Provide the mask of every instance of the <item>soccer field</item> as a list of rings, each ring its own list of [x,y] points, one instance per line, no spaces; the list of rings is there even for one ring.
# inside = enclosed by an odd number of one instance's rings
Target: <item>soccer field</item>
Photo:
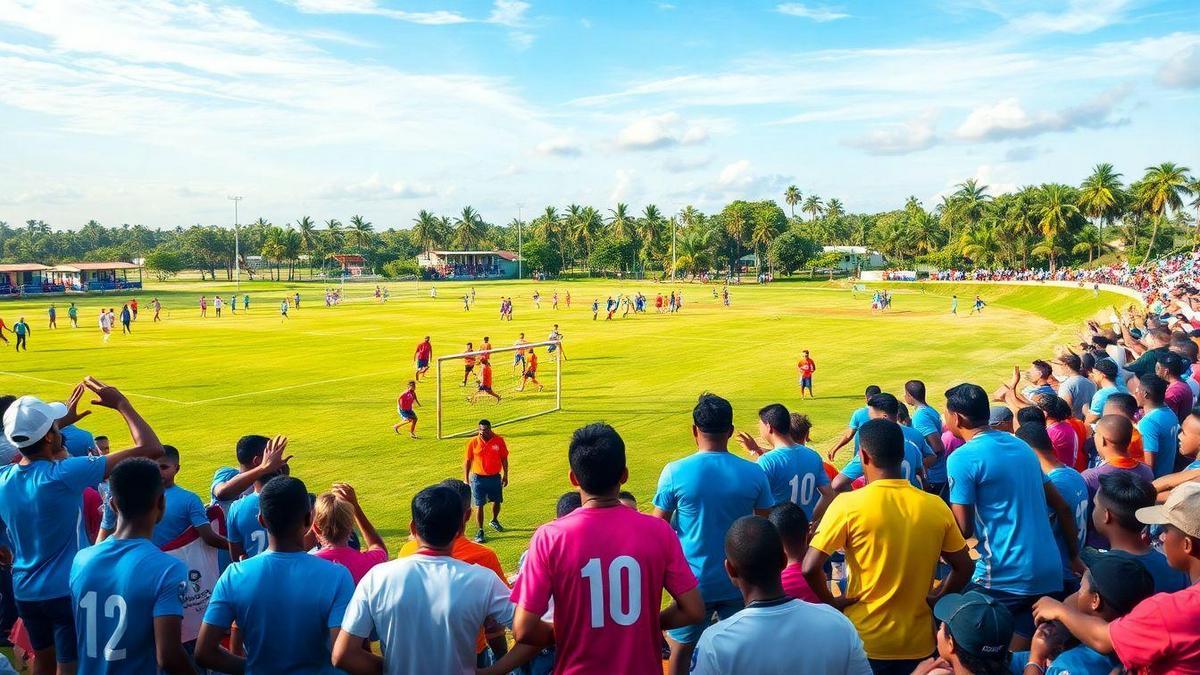
[[[823,453],[840,433],[869,383],[897,393],[907,378],[925,379],[936,407],[947,385],[975,381],[990,390],[1020,365],[1077,336],[1079,321],[1113,304],[1129,304],[1123,296],[1064,288],[971,285],[892,285],[894,307],[883,314],[870,311],[870,294],[822,282],[779,282],[766,287],[732,286],[732,307],[724,308],[708,286],[683,284],[684,309],[676,315],[654,314],[653,295],[673,287],[647,282],[586,281],[478,283],[473,311],[464,312],[461,297],[471,284],[440,283],[436,300],[410,282],[389,284],[392,299],[384,305],[373,300],[374,285],[348,285],[345,303],[327,309],[319,284],[248,283],[252,311],[200,319],[198,296],[231,295],[232,283],[175,282],[153,286],[137,295],[142,311],[131,336],[117,333],[104,345],[95,321],[100,307],[119,306],[130,296],[78,297],[80,329],[69,329],[64,298],[56,298],[59,329],[46,330],[48,299],[0,303],[0,314],[10,326],[22,314],[33,327],[29,353],[0,350],[0,392],[62,399],[88,373],[122,388],[164,441],[180,448],[183,460],[178,483],[206,498],[215,468],[235,465],[234,442],[245,433],[287,434],[293,472],[317,493],[336,481],[350,482],[393,552],[407,534],[409,498],[421,487],[462,473],[463,439],[436,440],[433,380],[421,385],[419,441],[394,434],[395,398],[412,375],[413,350],[423,335],[431,335],[436,356],[455,353],[487,334],[495,347],[511,345],[522,330],[530,341],[544,340],[555,322],[564,335],[563,411],[497,429],[511,447],[511,478],[501,519],[508,531],[488,537],[510,570],[535,527],[553,517],[557,497],[569,488],[566,446],[571,430],[591,421],[608,421],[620,431],[629,449],[630,489],[648,511],[661,466],[693,451],[689,414],[696,395],[708,390],[732,400],[737,429],[755,433],[759,406],[778,401],[813,418],[814,447]],[[451,411],[460,421],[480,417],[501,419],[544,402],[552,393],[512,395],[511,354],[495,359],[496,386],[506,401],[466,407],[455,383]],[[593,322],[590,301],[640,290],[651,298],[648,314]],[[818,367],[815,378],[816,400],[799,401],[795,364],[802,349],[810,349]],[[122,445],[129,438],[118,417],[102,409],[81,425]],[[284,323],[278,314],[281,297],[298,289],[303,305]],[[514,298],[514,322],[498,322],[500,297]],[[550,295],[570,289],[574,306],[551,310]],[[165,321],[152,324],[148,301],[155,295],[163,301]],[[982,315],[966,316],[976,292],[989,303]],[[959,294],[959,316],[949,315],[950,294]],[[535,288],[543,294],[540,311],[529,300]],[[447,376],[462,379],[457,362]]]

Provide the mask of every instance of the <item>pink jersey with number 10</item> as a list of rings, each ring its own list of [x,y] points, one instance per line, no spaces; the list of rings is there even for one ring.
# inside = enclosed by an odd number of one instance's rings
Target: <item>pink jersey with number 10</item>
[[[662,671],[659,614],[663,589],[677,596],[694,589],[698,583],[687,563],[676,535],[665,521],[624,506],[582,508],[540,527],[532,538],[525,564],[513,588],[512,599],[518,606],[539,616],[545,613],[553,597],[556,646],[556,675],[607,672],[634,675],[660,675]]]

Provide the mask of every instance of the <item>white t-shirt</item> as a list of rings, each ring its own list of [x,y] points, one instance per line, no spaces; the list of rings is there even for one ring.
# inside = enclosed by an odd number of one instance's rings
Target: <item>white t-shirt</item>
[[[417,554],[375,566],[360,581],[343,617],[342,629],[358,637],[369,637],[374,629],[379,636],[385,661],[384,672],[389,675],[413,673],[432,673],[474,675],[476,668],[475,638],[487,618],[511,626],[514,613],[509,590],[492,570],[448,557]]]
[[[868,675],[872,672],[860,638],[850,620],[833,608],[797,600],[789,600],[784,603],[766,606],[750,606],[707,629],[701,637],[697,646],[691,672],[696,675],[790,675],[794,673],[807,673]],[[780,645],[804,645],[804,649],[784,649]]]

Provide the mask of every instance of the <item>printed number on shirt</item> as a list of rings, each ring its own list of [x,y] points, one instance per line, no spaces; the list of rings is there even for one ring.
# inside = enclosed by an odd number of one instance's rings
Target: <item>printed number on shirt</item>
[[[910,462],[906,460],[902,460],[901,467],[903,476],[907,480],[911,481],[913,476],[913,470]]]
[[[1087,518],[1088,502],[1085,500],[1080,502],[1076,506],[1074,516],[1077,530],[1080,534],[1086,532],[1087,522]]]
[[[641,570],[638,561],[629,556],[617,556],[610,564],[607,571],[608,601],[608,615],[616,624],[624,626],[633,625],[641,616]],[[581,570],[581,576],[589,581],[590,615],[590,624],[592,628],[603,628],[605,624],[605,595],[604,591],[605,581],[602,575],[602,566],[599,558],[591,558]],[[622,573],[627,576],[627,588],[622,590]]]
[[[267,549],[267,534],[265,530],[254,530],[250,535],[256,549],[254,555],[255,555]]]
[[[801,478],[798,474],[789,481],[791,488],[791,501],[796,504],[806,504],[811,503],[815,489],[815,483],[816,477],[812,474],[805,474],[801,482]]]
[[[127,624],[127,603],[121,595],[111,595],[105,600],[103,610],[106,618],[117,618],[117,623],[104,648],[104,660],[109,661],[118,661],[126,659],[126,649],[117,647],[126,630]],[[89,658],[97,658],[97,592],[90,591],[84,595],[79,604],[86,613],[86,651]]]

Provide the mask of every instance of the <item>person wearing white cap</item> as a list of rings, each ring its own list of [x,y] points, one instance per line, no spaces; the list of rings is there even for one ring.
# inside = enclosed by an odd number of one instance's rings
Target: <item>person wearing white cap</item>
[[[1115,655],[1126,669],[1139,672],[1168,673],[1200,673],[1200,504],[1200,482],[1191,482],[1174,488],[1164,504],[1137,509],[1136,518],[1145,525],[1162,525],[1161,539],[1163,552],[1172,567],[1188,574],[1192,583],[1188,588],[1172,593],[1159,593],[1144,600],[1125,615],[1110,622],[1047,598],[1040,599],[1034,610],[1038,622],[1058,620],[1081,642],[1099,653]]]
[[[20,451],[19,462],[0,468],[0,517],[8,527],[12,547],[14,597],[35,653],[34,675],[49,675],[55,672],[55,662],[66,664],[76,662],[76,638],[68,577],[73,559],[80,548],[79,527],[84,489],[102,482],[119,462],[130,457],[159,458],[164,451],[155,433],[118,390],[89,377],[74,389],[68,404],[44,402],[30,395],[16,399],[3,414],[3,437]],[[60,427],[88,415],[91,411],[77,412],[79,402],[87,390],[95,395],[92,405],[117,410],[126,421],[133,441],[133,448],[104,456],[74,457],[55,462],[55,457],[64,451]]]

